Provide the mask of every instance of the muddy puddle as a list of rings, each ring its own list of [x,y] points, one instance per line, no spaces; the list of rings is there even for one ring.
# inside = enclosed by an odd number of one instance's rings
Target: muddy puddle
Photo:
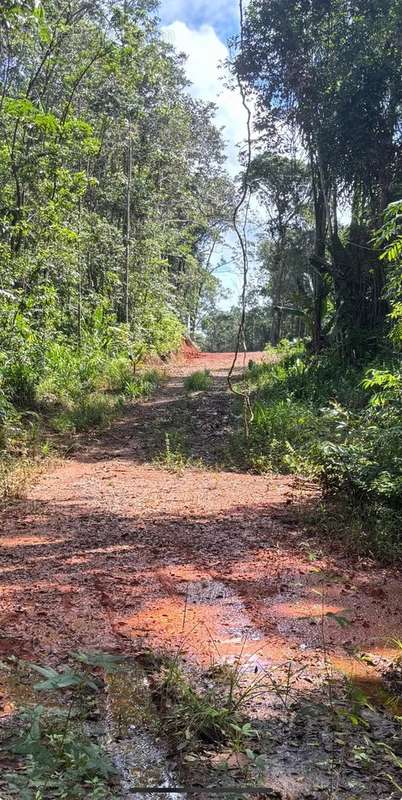
[[[168,796],[171,800],[177,800],[186,796],[173,791],[173,787],[180,785],[178,778],[174,776],[174,765],[169,760],[166,745],[161,739],[159,733],[160,725],[157,712],[152,701],[148,679],[145,672],[139,664],[133,664],[126,668],[106,677],[105,722],[106,720],[105,747],[119,773],[122,798],[129,800],[138,800],[142,798],[146,800],[159,800]],[[147,794],[146,789],[163,788],[163,793],[154,792]]]

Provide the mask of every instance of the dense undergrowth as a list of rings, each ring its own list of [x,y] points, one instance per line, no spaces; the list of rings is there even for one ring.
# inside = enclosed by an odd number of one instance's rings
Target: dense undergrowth
[[[130,336],[125,326],[100,325],[83,337],[80,347],[70,338],[55,332],[52,337],[42,338],[32,330],[15,353],[2,351],[0,363],[0,478],[2,494],[11,493],[9,476],[23,465],[49,454],[60,442],[77,433],[106,427],[126,402],[149,395],[160,382],[160,372],[155,369],[145,370],[142,359],[151,352],[143,346],[130,343]],[[176,347],[179,339],[176,335],[165,340],[162,354],[169,347]]]
[[[316,356],[308,355],[301,343],[292,348],[285,342],[278,350],[279,359],[271,363],[249,366],[247,379],[253,393],[253,416],[246,451],[247,464],[255,470],[297,474],[319,479],[327,497],[342,498],[342,506],[349,523],[347,534],[359,548],[387,560],[400,558],[402,554],[400,527],[402,508],[402,375],[400,364],[389,355],[369,363],[347,365],[330,351]]]

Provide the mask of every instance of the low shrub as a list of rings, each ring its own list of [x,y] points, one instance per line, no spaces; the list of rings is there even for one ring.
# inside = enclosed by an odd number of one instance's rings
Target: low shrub
[[[8,360],[3,364],[1,371],[1,380],[2,390],[9,401],[17,407],[21,408],[29,406],[34,403],[36,395],[36,387],[38,377],[33,364],[30,359],[17,358]]]
[[[206,391],[210,389],[213,382],[212,377],[209,370],[205,370],[203,371],[197,371],[188,376],[184,380],[184,387],[187,392]]]
[[[159,385],[161,381],[161,373],[157,370],[150,370],[134,377],[133,377],[124,384],[123,389],[124,395],[132,399],[136,399],[149,396]]]
[[[51,421],[52,426],[57,433],[78,432],[82,432],[90,430],[94,428],[106,428],[117,412],[118,408],[122,406],[123,398],[117,400],[99,392],[84,397],[70,408],[64,410],[54,416]]]
[[[99,376],[99,382],[103,382],[104,388],[112,392],[121,393],[125,393],[125,388],[133,380],[134,374],[134,365],[130,358],[123,353],[108,360]]]
[[[342,490],[353,494],[359,499],[370,498],[383,501],[394,507],[402,506],[402,414],[395,409],[382,409],[368,408],[365,412],[353,417],[343,412],[343,420],[348,419],[349,425],[343,422],[340,441],[326,441],[319,450],[319,456],[322,462],[322,475],[326,489],[334,491]]]
[[[312,442],[316,443],[316,439],[323,436],[323,428],[320,418],[307,405],[283,400],[276,400],[269,404],[258,402],[253,406],[253,419],[250,427],[249,454],[249,461],[252,467],[259,471],[269,471],[285,473],[303,473],[313,474],[317,468],[313,459]]]
[[[321,357],[296,354],[287,355],[273,364],[252,365],[246,377],[252,393],[253,418],[250,424],[250,436],[243,449],[248,465],[257,470],[301,474],[319,478],[326,494],[341,495],[353,502],[364,529],[361,537],[362,547],[387,559],[391,551],[402,555],[402,542],[399,524],[402,505],[402,382],[399,368],[390,362],[383,364],[346,366],[328,352]]]
[[[281,339],[277,346],[275,347],[268,343],[264,348],[264,352],[276,359],[280,358],[281,359],[293,354],[303,354],[305,350],[305,346],[302,339],[296,339],[292,340],[286,339]]]

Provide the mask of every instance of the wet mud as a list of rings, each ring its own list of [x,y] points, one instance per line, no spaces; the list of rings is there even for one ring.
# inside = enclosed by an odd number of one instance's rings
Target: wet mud
[[[380,776],[376,785],[368,768],[369,784],[377,786],[373,796],[364,776],[356,784],[359,765],[352,754],[344,755],[344,773],[353,776],[332,788],[325,767],[305,768],[319,753],[331,753],[331,738],[316,731],[331,730],[331,708],[325,725],[311,713],[305,724],[302,709],[319,707],[328,679],[340,686],[354,684],[371,698],[371,708],[364,709],[371,731],[393,741],[395,720],[401,709],[386,702],[383,675],[399,654],[394,640],[400,638],[402,626],[402,582],[400,573],[367,560],[344,558],[331,545],[295,524],[292,508],[300,508],[317,493],[317,488],[289,477],[244,474],[228,467],[224,457],[236,412],[225,381],[232,354],[202,354],[195,363],[176,365],[156,397],[129,408],[108,432],[79,445],[69,459],[34,480],[24,500],[15,503],[2,513],[0,543],[0,658],[12,655],[45,663],[61,664],[71,650],[99,650],[133,656],[146,648],[176,655],[200,669],[238,660],[249,675],[266,674],[270,689],[249,711],[261,726],[261,741],[269,754],[268,778],[282,798],[329,797],[349,798],[394,797],[393,790]],[[188,397],[183,390],[183,376],[203,367],[211,370],[215,382],[212,391]],[[285,681],[291,670],[291,735],[288,716],[277,722],[280,703],[272,683]],[[176,470],[165,465],[166,432],[179,443],[187,459],[186,466]],[[10,714],[14,703],[12,686],[0,680],[0,714]],[[263,355],[250,354],[255,362]],[[345,749],[353,751],[353,740]]]

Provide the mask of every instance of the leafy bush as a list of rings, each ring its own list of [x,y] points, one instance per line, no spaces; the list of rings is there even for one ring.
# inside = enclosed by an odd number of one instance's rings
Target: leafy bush
[[[43,376],[38,385],[37,395],[39,400],[45,401],[67,402],[77,400],[83,395],[95,390],[99,381],[99,377],[102,373],[105,356],[96,346],[83,350],[79,350],[62,341],[56,341],[50,345],[45,354],[44,361]]]
[[[183,337],[184,329],[182,324],[175,315],[169,312],[159,314],[151,327],[149,339],[150,345],[150,351],[162,356],[166,355],[179,349]]]
[[[25,407],[33,404],[36,393],[36,386],[38,377],[33,364],[29,359],[17,358],[7,360],[1,371],[1,379],[3,392],[14,405],[18,407]]]
[[[296,354],[300,355],[304,353],[305,347],[303,340],[299,339],[292,340],[286,339],[281,339],[276,347],[272,346],[271,344],[267,344],[264,349],[264,352],[273,357],[280,358],[282,359],[288,356]]]
[[[56,431],[60,433],[89,431],[94,428],[103,428],[107,426],[113,418],[122,402],[121,397],[117,402],[112,398],[100,393],[95,393],[84,397],[71,408],[63,411],[56,415],[52,421],[52,425]]]
[[[197,371],[188,376],[184,380],[184,387],[187,392],[198,391],[206,391],[211,388],[213,381],[209,370],[205,370],[203,371]]]
[[[104,381],[104,387],[110,391],[118,393],[124,393],[127,385],[132,381],[134,374],[133,362],[124,353],[111,358],[104,367],[103,373],[100,377],[100,381]]]
[[[96,695],[102,688],[102,682],[99,678],[98,667],[102,667],[107,673],[119,668],[119,657],[105,653],[78,653],[69,654],[81,666],[73,668],[66,666],[60,671],[48,666],[41,666],[25,662],[25,667],[41,676],[41,681],[33,686],[35,693],[49,693],[53,695],[51,705],[30,705],[16,712],[17,722],[12,737],[8,737],[8,751],[9,771],[4,774],[5,785],[14,796],[30,800],[45,800],[49,798],[69,800],[91,797],[95,800],[112,800],[116,771],[98,739],[86,724],[86,719],[91,716],[97,704]],[[1,665],[7,669],[8,663]]]
[[[37,706],[34,710],[25,712],[21,717],[22,722],[30,725],[28,732],[14,747],[15,754],[26,757],[27,765],[23,771],[11,773],[6,777],[9,788],[17,791],[19,796],[28,800],[35,800],[48,797],[77,799],[91,797],[97,800],[105,800],[112,797],[108,781],[114,776],[115,771],[106,753],[95,741],[73,729],[64,731],[65,717],[61,716],[58,728],[56,719],[49,721],[43,706]]]
[[[370,498],[383,501],[394,507],[402,506],[402,413],[396,410],[370,408],[356,418],[350,418],[349,424],[344,426],[340,442],[328,441],[320,448],[320,456],[322,460],[322,475],[327,489],[344,491],[355,495],[359,499]]]
[[[140,375],[130,379],[124,386],[124,394],[131,399],[135,399],[148,396],[159,386],[161,379],[161,373],[157,370],[149,370]]]
[[[286,473],[314,473],[315,467],[312,455],[312,441],[322,435],[320,419],[307,405],[283,400],[278,400],[268,404],[257,402],[253,408],[253,418],[250,428],[249,457],[251,465],[259,471],[270,471]]]
[[[249,370],[247,378],[253,393],[253,418],[250,425],[250,437],[244,448],[248,464],[259,471],[303,474],[319,478],[326,493],[341,495],[353,504],[367,533],[359,538],[367,549],[389,559],[390,553],[402,555],[402,544],[400,532],[400,516],[402,504],[402,383],[400,370],[391,363],[355,366],[342,364],[329,353],[319,357],[296,354],[285,357],[277,363],[255,365]]]

